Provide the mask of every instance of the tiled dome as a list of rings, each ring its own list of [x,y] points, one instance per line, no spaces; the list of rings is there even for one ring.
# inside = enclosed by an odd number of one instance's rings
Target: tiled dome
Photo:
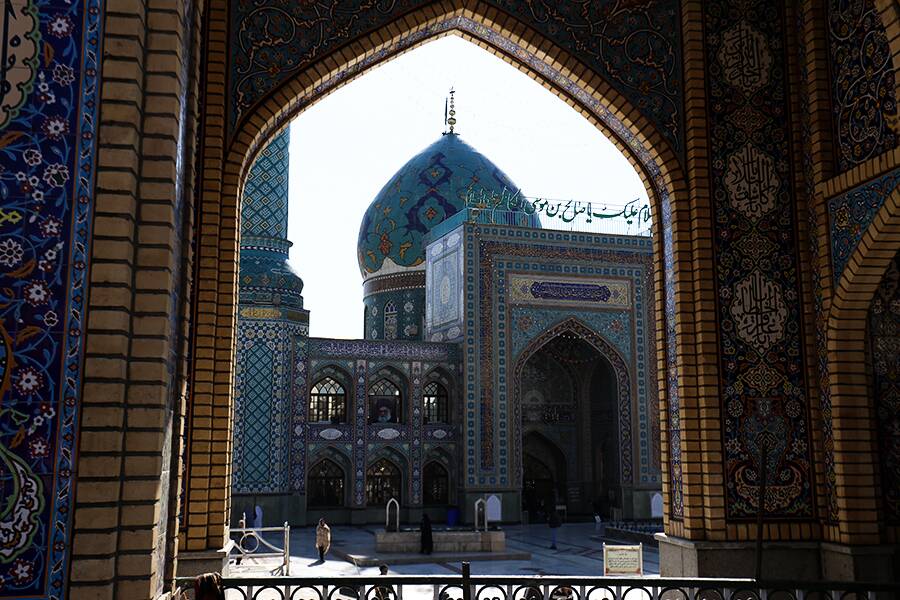
[[[358,244],[358,260],[364,279],[377,275],[424,268],[425,251],[422,239],[431,229],[464,208],[467,194],[481,195],[482,190],[487,194],[513,193],[519,189],[497,166],[453,133],[447,133],[405,164],[380,191],[367,210],[361,226]]]

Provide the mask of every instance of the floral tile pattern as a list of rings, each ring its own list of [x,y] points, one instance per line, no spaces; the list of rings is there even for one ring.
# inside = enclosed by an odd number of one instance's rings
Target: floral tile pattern
[[[71,2],[23,0],[5,4],[0,44],[4,50],[4,88],[0,102],[0,344],[0,498],[0,597],[63,598],[68,568],[73,456],[80,394],[85,286],[90,238],[98,81],[97,56],[102,4],[97,0]]]
[[[831,235],[832,265],[833,279],[836,286],[839,282],[846,266],[867,229],[886,200],[900,185],[900,168],[838,196],[831,198],[828,203]]]
[[[768,482],[765,507],[769,516],[809,519],[816,515],[801,308],[801,296],[792,176],[784,38],[786,25],[780,4],[759,0],[749,0],[738,5],[720,1],[704,3],[713,201],[715,264],[720,330],[720,387],[723,421],[726,515],[729,520],[756,518],[763,446],[767,448]]]
[[[873,0],[828,0],[828,28],[832,78],[833,113],[838,169],[842,172],[894,148],[900,140],[900,114],[897,103],[895,82],[897,75],[882,18]]]
[[[678,154],[683,150],[680,33],[680,10],[678,0],[661,0],[641,3],[606,0],[599,2],[527,2],[520,0],[492,0],[498,9],[520,19],[601,74],[655,124]],[[423,0],[398,0],[391,2],[320,0],[297,2],[290,0],[270,0],[251,2],[232,0],[230,9],[232,60],[230,82],[230,122],[233,128],[256,103],[302,68],[355,38],[385,25],[401,16],[426,4]]]

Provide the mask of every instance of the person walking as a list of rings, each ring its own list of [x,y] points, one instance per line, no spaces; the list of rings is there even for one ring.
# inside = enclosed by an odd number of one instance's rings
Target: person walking
[[[331,531],[324,518],[320,518],[316,530],[316,545],[319,555],[319,561],[324,563],[324,557],[330,548],[331,540]]]
[[[557,510],[551,510],[550,515],[548,522],[551,532],[551,544],[550,549],[557,549],[557,532],[561,525],[561,521],[560,516]]]
[[[433,550],[433,535],[431,522],[429,517],[427,514],[423,514],[420,527],[421,536],[420,545],[420,552],[426,555],[430,555]]]

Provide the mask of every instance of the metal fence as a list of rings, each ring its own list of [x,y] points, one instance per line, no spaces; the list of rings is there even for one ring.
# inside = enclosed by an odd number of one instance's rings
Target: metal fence
[[[544,600],[870,600],[900,600],[900,585],[827,582],[758,582],[752,579],[646,578],[540,576],[469,576],[468,564],[464,563],[462,576],[435,575],[305,578],[298,577],[226,578],[224,582],[227,600]],[[178,579],[179,589],[190,590],[192,580]]]
[[[290,576],[290,527],[287,521],[282,527],[261,527],[255,528],[247,527],[245,513],[239,521],[239,528],[230,528],[230,534],[236,543],[232,548],[229,560],[238,564],[248,558],[258,559],[271,558],[281,558],[282,562],[280,568],[282,576]],[[282,535],[283,544],[281,548],[264,538],[267,533],[277,533]]]

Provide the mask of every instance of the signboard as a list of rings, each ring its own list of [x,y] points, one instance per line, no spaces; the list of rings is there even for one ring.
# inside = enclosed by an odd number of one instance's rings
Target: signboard
[[[603,552],[604,576],[643,576],[642,548],[642,544],[634,545],[608,545],[603,543]]]

